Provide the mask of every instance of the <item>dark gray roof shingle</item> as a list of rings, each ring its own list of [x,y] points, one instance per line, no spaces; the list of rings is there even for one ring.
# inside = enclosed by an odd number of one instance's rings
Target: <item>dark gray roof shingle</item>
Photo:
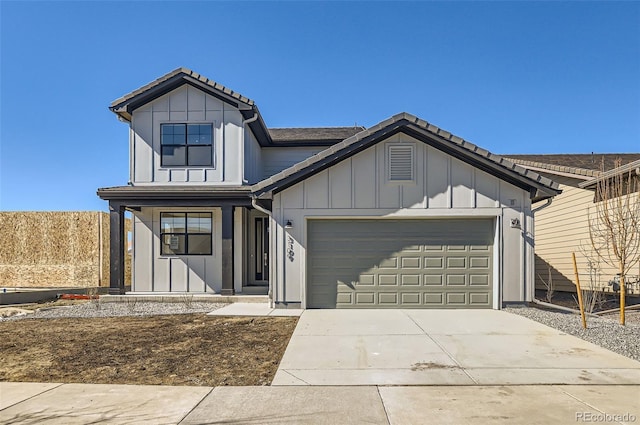
[[[180,67],[133,91],[113,101],[111,105],[112,109],[132,99],[141,94],[158,86],[174,77],[182,74],[193,78],[216,90],[220,91],[232,97],[245,104],[252,106],[254,105],[254,101],[220,84],[185,67]]]
[[[320,127],[298,128],[270,128],[269,133],[274,143],[301,142],[338,142],[354,135],[365,129],[363,126],[355,126],[353,127]]]
[[[590,154],[505,154],[504,157],[520,165],[540,168],[555,171],[591,177],[596,177],[600,175],[603,162],[605,171],[609,171],[616,167],[616,161],[620,160],[622,165],[628,164],[635,161],[640,160],[640,153],[611,153],[599,154],[594,153]]]

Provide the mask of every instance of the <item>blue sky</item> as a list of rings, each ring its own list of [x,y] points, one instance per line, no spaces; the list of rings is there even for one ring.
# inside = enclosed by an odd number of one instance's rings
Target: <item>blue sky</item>
[[[255,100],[269,127],[371,125],[405,110],[495,153],[543,153],[640,152],[640,2],[246,2],[22,2],[0,1],[0,210],[106,210],[107,204],[96,197],[96,188],[126,184],[128,176],[128,129],[107,109],[111,101],[180,66],[188,67]]]

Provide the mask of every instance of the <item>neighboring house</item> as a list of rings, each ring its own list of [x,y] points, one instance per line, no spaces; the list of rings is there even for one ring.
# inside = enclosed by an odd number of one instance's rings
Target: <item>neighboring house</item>
[[[608,284],[614,277],[618,271],[599,260],[599,278],[591,282],[586,254],[596,261],[597,259],[590,247],[589,226],[589,214],[595,213],[595,196],[596,182],[602,175],[601,170],[603,166],[607,176],[630,170],[634,172],[640,169],[640,153],[622,154],[505,155],[509,160],[554,180],[559,183],[562,194],[555,197],[550,205],[535,214],[536,288],[545,289],[543,281],[549,281],[549,270],[556,290],[575,292],[575,276],[571,254],[575,251],[579,269],[581,285],[584,289],[592,286],[609,290],[613,289]],[[640,294],[640,287],[636,285],[630,287],[633,293]],[[620,160],[621,167],[616,168],[616,160]],[[636,273],[640,276],[640,264]]]
[[[268,292],[276,307],[328,308],[417,307],[500,308],[504,302],[524,302],[533,297],[533,204],[561,193],[556,182],[527,170],[409,114],[401,113],[367,129],[361,127],[268,129],[254,101],[182,67],[113,102],[110,109],[130,126],[130,185],[98,189],[98,195],[109,202],[111,225],[111,293],[124,293],[121,268],[124,245],[121,231],[125,209],[133,213],[133,293],[183,292],[232,294]]]

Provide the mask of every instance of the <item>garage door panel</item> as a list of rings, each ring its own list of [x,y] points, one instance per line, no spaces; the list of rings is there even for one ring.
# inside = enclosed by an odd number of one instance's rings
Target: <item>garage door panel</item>
[[[469,302],[471,305],[486,306],[490,306],[490,299],[489,294],[488,294],[484,292],[479,293],[475,293],[471,292],[470,294],[469,292]]]
[[[411,292],[409,293],[401,293],[401,303],[405,306],[411,305],[412,306],[418,306],[421,304],[421,300],[420,293],[418,292]]]
[[[390,258],[382,259],[378,264],[378,268],[383,269],[397,269],[398,267],[398,259],[397,257],[394,257]]]
[[[491,247],[487,245],[470,245],[469,248],[470,251],[474,251],[489,252]]]
[[[457,306],[455,305],[463,306],[467,304],[467,293],[463,292],[448,292],[450,293],[446,293],[446,304],[452,306]]]
[[[440,274],[424,274],[423,277],[425,286],[443,286],[443,276]]]
[[[462,251],[466,251],[467,249],[468,248],[464,245],[450,245],[445,248],[447,248],[446,250],[450,252]]]
[[[374,292],[358,292],[354,295],[356,296],[355,301],[356,304],[364,306],[375,306],[375,298],[376,293]]]
[[[403,250],[404,252],[411,253],[418,253],[422,251],[422,246],[418,244],[413,244],[415,245],[407,245]]]
[[[443,306],[444,304],[444,300],[443,293],[439,293],[435,292],[436,293],[424,293],[423,295],[424,301],[424,305],[427,306]]]
[[[398,286],[398,276],[394,274],[394,275],[379,274],[378,277],[378,285],[381,286]]]
[[[425,245],[422,249],[426,252],[443,252],[445,249],[445,247],[441,245]]]
[[[401,276],[401,285],[404,286],[420,286],[421,284],[420,279],[420,275],[410,275],[404,274],[402,275]]]
[[[401,259],[401,267],[404,269],[420,269],[421,258],[416,256],[416,257],[411,256],[413,257],[405,257]]]
[[[442,269],[444,266],[444,257],[424,257],[424,268],[427,269]]]
[[[447,267],[448,269],[455,268],[466,268],[467,264],[466,259],[467,261],[467,257],[451,257],[451,256],[447,258]]]
[[[412,220],[310,220],[308,224],[307,250],[307,305],[311,308],[352,308],[405,307],[423,308],[452,307],[491,307],[491,248],[493,228],[491,220]]]
[[[395,292],[391,293],[379,293],[378,296],[378,303],[381,305],[392,305],[396,306],[399,304],[398,301],[398,296],[399,294]]]
[[[487,257],[470,257],[469,260],[470,268],[475,269],[482,269],[480,268],[488,269],[490,266],[490,259],[487,255]]]
[[[352,304],[353,302],[352,298],[353,294],[351,293],[339,293],[336,300],[338,304]]]
[[[376,281],[376,276],[372,274],[361,274],[357,283],[359,285],[364,286],[368,286],[375,285]]]
[[[453,274],[449,274],[447,275],[446,276],[446,286],[462,286],[466,285],[466,275],[463,274],[459,275]]]
[[[490,276],[488,275],[483,275],[471,274],[473,275],[469,275],[469,284],[472,286],[487,286],[487,288],[490,284]]]

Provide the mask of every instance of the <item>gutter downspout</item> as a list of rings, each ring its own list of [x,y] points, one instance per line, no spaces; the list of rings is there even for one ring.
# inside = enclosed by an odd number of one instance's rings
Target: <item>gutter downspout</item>
[[[240,147],[240,151],[239,160],[241,171],[241,184],[248,183],[245,177],[245,160],[244,155],[246,140],[246,129],[245,125],[253,122],[257,120],[258,116],[258,112],[254,110],[254,116],[248,119],[243,120],[242,124],[243,132],[243,139]]]
[[[269,267],[270,273],[273,276],[270,276],[269,282],[268,299],[269,297],[270,308],[274,308],[274,295],[273,290],[275,282],[277,281],[276,276],[277,271],[277,267],[272,267],[270,263]],[[252,207],[261,212],[272,218],[271,212],[262,207],[257,204],[257,198],[252,194],[251,201]],[[270,228],[269,233],[270,240],[268,245],[271,245],[271,239],[273,233]],[[274,253],[270,252],[269,257],[269,262],[274,257]],[[271,252],[271,246],[270,249]]]
[[[270,217],[271,217],[271,212],[262,207],[257,204],[257,198],[253,196],[251,198],[252,207],[261,212],[262,212]]]
[[[541,210],[551,205],[552,201],[553,198],[548,198],[546,201],[546,203],[536,208],[531,211],[532,215]]]

